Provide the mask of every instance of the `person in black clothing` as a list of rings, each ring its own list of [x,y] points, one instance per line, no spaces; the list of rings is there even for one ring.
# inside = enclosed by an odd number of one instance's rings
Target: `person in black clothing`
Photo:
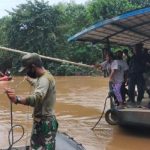
[[[123,52],[124,56],[125,54],[125,59],[128,65],[129,65],[131,58],[128,52],[128,49],[124,49]]]
[[[144,58],[146,62],[145,71],[144,75],[145,83],[145,89],[150,99],[150,50],[149,50],[145,48],[144,51]]]
[[[145,63],[146,63],[144,59],[144,55],[142,51],[143,47],[143,44],[141,43],[137,43],[139,44],[136,44],[134,49],[133,52],[133,56],[132,56],[129,64],[128,81],[128,87],[129,101],[133,104],[135,104],[135,85],[137,85],[138,92],[137,99],[137,105],[140,105],[143,97],[144,95],[144,86],[145,84],[143,74],[145,70]]]
[[[145,48],[144,49],[144,58],[146,62],[146,67],[145,65],[146,69],[145,67],[145,72],[149,72],[150,70],[149,71],[150,67],[150,50]]]
[[[124,81],[122,84],[121,91],[124,103],[125,102],[126,104],[126,94],[128,97],[128,89],[126,87],[128,83],[127,84],[127,79],[125,83]],[[131,56],[129,54],[129,50],[127,49],[123,49],[124,60],[126,61],[128,66],[129,66],[131,58]],[[126,80],[128,76],[128,71],[127,71],[124,77]],[[131,51],[132,53],[132,50]]]

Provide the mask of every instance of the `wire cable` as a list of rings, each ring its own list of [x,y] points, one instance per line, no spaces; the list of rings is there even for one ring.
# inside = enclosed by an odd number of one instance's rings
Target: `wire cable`
[[[99,118],[99,119],[91,129],[92,130],[94,130],[98,124],[101,120],[104,114],[106,106],[107,99],[110,97],[108,95],[105,100],[103,110],[100,117]]]

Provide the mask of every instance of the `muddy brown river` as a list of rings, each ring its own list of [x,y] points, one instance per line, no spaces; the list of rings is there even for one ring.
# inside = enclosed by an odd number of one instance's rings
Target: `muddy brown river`
[[[138,130],[133,132],[131,131],[125,130],[117,126],[108,125],[104,117],[93,132],[91,129],[99,118],[103,109],[104,101],[108,91],[107,83],[107,79],[102,77],[86,77],[74,76],[72,77],[56,77],[57,92],[56,115],[59,122],[59,131],[67,133],[69,136],[73,137],[76,141],[80,143],[88,150],[150,150],[150,146],[149,141],[150,137],[150,133],[145,132],[143,133],[138,133]],[[8,133],[10,129],[10,103],[4,92],[4,87],[11,87],[15,88],[18,95],[27,95],[31,93],[33,89],[29,85],[26,81],[23,81],[23,77],[14,77],[12,81],[6,82],[0,81],[0,149],[8,147]],[[13,123],[14,125],[18,124],[23,126],[25,129],[25,133],[23,139],[16,144],[17,146],[23,145],[27,145],[29,142],[30,134],[32,126],[32,108],[27,106],[17,105],[13,105]],[[14,133],[15,139],[18,139],[22,133],[20,128],[15,128]],[[107,102],[107,110],[109,107],[109,102]]]

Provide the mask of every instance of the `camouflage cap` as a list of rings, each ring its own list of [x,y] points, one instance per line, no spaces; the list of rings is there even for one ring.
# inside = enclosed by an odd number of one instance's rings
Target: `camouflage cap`
[[[42,61],[40,56],[36,53],[29,53],[25,55],[22,57],[21,63],[22,61],[22,66],[19,70],[19,72],[21,72],[25,70],[25,68],[26,70],[28,66],[29,68],[32,64],[36,64],[35,65],[40,63],[41,65],[42,63]]]

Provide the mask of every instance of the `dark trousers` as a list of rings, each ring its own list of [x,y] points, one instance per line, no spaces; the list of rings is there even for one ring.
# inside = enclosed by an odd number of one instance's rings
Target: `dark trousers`
[[[123,82],[121,88],[121,93],[123,101],[124,103],[126,100],[126,95],[128,95],[128,90],[125,86],[125,82]]]
[[[137,85],[138,92],[137,99],[137,103],[138,103],[140,104],[144,95],[144,87],[145,83],[144,81],[143,74],[139,73],[140,74],[133,74],[129,76],[128,91],[129,96],[129,100],[132,102],[135,102],[135,85]]]

